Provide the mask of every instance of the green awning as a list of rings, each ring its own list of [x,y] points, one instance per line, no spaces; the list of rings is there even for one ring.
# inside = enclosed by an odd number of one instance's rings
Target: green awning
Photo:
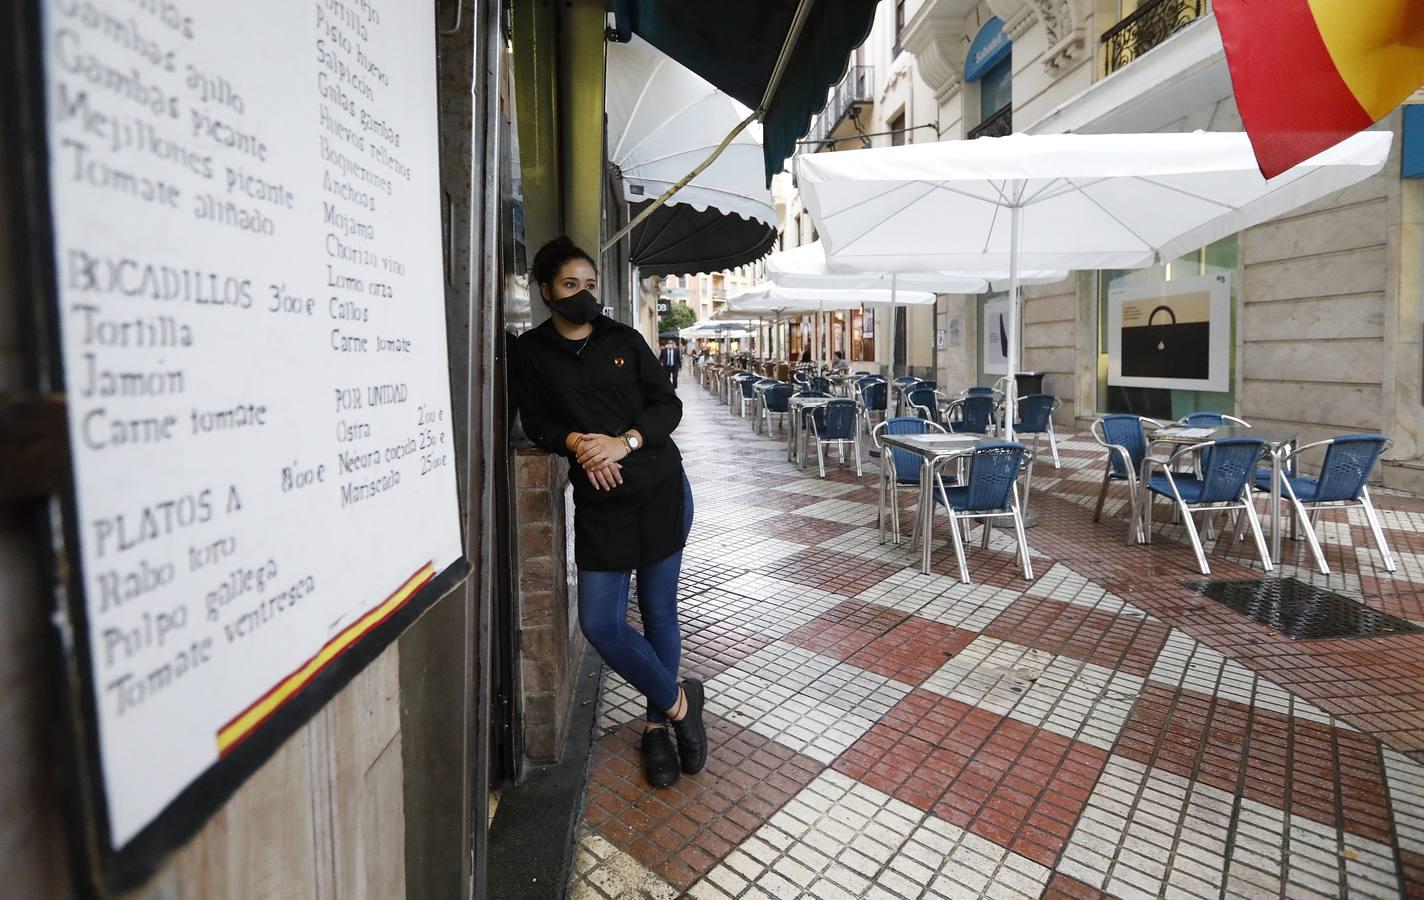
[[[776,228],[764,222],[712,209],[699,210],[681,203],[661,206],[632,231],[629,249],[630,261],[639,267],[640,275],[668,276],[720,271],[747,264],[765,256],[774,246],[777,236]],[[631,205],[631,213],[636,217],[651,201]]]
[[[714,2],[669,2],[665,0],[617,0],[615,6],[619,30],[632,31],[750,108],[760,107],[801,0],[718,0]],[[815,0],[802,28],[780,82],[763,115],[763,138],[767,180],[782,170],[785,159],[793,154],[796,142],[808,132],[812,117],[826,107],[828,89],[846,73],[852,50],[867,38],[878,0]]]

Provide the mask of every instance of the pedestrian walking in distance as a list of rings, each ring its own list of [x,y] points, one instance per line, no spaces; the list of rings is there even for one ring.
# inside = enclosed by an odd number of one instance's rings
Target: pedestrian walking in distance
[[[570,458],[575,507],[575,554],[578,572],[578,613],[582,631],[607,664],[647,698],[646,724],[641,743],[645,773],[651,785],[662,788],[702,769],[709,749],[703,718],[704,688],[698,679],[678,679],[681,648],[677,599],[682,553],[693,519],[693,499],[678,448],[671,437],[682,417],[682,406],[661,362],[638,331],[602,315],[594,258],[563,236],[544,245],[533,258],[531,277],[552,314],[549,320],[519,336],[516,358],[516,393],[525,433],[539,447]],[[625,622],[631,579],[636,571],[642,634]]]
[[[666,340],[662,349],[660,357],[661,362],[674,389],[678,387],[678,375],[682,362],[682,355],[676,341]]]

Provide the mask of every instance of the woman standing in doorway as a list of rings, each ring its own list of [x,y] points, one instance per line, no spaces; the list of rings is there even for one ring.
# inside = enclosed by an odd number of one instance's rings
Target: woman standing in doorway
[[[653,787],[672,785],[682,773],[700,772],[707,756],[703,685],[697,679],[678,680],[681,644],[676,600],[682,553],[693,516],[692,495],[672,433],[681,420],[682,406],[661,363],[638,332],[601,314],[596,267],[591,257],[563,236],[543,246],[533,259],[531,277],[552,313],[550,319],[522,335],[517,342],[516,389],[524,431],[537,446],[572,459],[570,478],[574,488],[579,621],[584,634],[609,666],[647,697],[647,719],[642,740],[645,773]],[[631,578],[636,571],[643,634],[626,624],[626,614]],[[675,751],[667,723],[677,737]]]

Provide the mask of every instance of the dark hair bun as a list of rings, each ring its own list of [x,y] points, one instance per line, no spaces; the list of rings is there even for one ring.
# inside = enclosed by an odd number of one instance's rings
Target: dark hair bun
[[[535,255],[531,264],[530,278],[537,284],[549,285],[553,283],[562,268],[570,261],[576,259],[583,259],[597,270],[597,264],[589,254],[578,246],[566,235],[561,235],[544,244]]]

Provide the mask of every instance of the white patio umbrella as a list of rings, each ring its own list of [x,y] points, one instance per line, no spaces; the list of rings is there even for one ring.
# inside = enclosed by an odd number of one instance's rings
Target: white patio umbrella
[[[767,258],[766,269],[771,280],[781,287],[850,289],[854,288],[889,289],[891,294],[890,346],[895,346],[896,317],[893,312],[896,306],[896,294],[900,289],[962,294],[979,293],[990,287],[1001,290],[1008,278],[1007,271],[963,272],[933,271],[890,272],[858,271],[842,266],[837,268],[827,259],[824,244],[818,240],[792,249],[772,254]],[[1063,280],[1069,274],[1063,270],[1020,272],[1020,283],[1051,283]]]
[[[789,288],[884,289],[966,294],[983,292],[986,280],[995,289],[1006,283],[1009,275],[1006,268],[998,271],[969,270],[961,271],[863,271],[843,265],[838,266],[828,259],[824,243],[818,240],[792,249],[771,254],[766,259],[766,269],[769,279],[779,286]],[[1063,280],[1069,274],[1065,269],[1041,271],[1025,271],[1020,273],[1020,283],[1051,283]]]
[[[928,305],[934,302],[935,294],[925,291],[899,291],[885,288],[858,290],[815,288],[788,288],[766,280],[729,299],[726,308],[734,313],[765,312],[775,314],[778,329],[781,316],[857,309],[863,306],[893,308],[899,304],[914,305]],[[962,292],[974,293],[985,289],[985,280],[966,276],[961,278]]]
[[[892,303],[915,305],[932,304],[935,294],[924,291],[899,291],[895,293],[887,289],[850,290],[836,289],[788,288],[766,280],[728,299],[726,309],[736,312],[758,311],[769,312],[779,311],[792,314],[857,309],[863,306],[888,306]]]
[[[1018,347],[1020,273],[1027,270],[1133,268],[1168,260],[1309,203],[1377,173],[1385,163],[1393,135],[1379,131],[1361,133],[1268,182],[1261,175],[1245,133],[1179,133],[1124,135],[1017,135],[822,154],[804,154],[797,158],[799,189],[833,265],[873,271],[1004,270],[1010,274],[1010,314],[1008,324],[1008,402],[1014,410]],[[1006,434],[1012,439],[1013,415],[1008,415]]]

